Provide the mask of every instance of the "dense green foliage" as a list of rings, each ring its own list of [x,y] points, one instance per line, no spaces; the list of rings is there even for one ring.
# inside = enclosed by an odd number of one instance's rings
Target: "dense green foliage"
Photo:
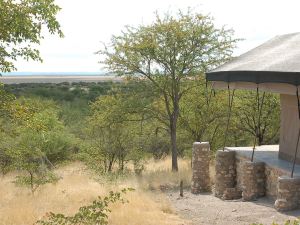
[[[1,122],[3,140],[0,147],[0,163],[2,172],[15,168],[21,169],[30,175],[28,168],[41,168],[40,162],[45,162],[46,167],[50,170],[52,166],[65,160],[78,159],[85,161],[89,167],[103,173],[109,173],[117,171],[125,171],[128,163],[133,164],[136,172],[140,173],[143,169],[143,161],[149,157],[161,158],[170,154],[170,146],[168,124],[168,117],[165,112],[162,96],[152,91],[152,84],[146,81],[142,82],[133,80],[120,83],[102,83],[49,84],[32,84],[6,85],[4,90],[7,107],[2,110]],[[202,82],[187,81],[183,84],[192,88],[182,99],[180,103],[181,112],[178,125],[178,155],[182,157],[191,155],[191,146],[194,141],[210,141],[213,152],[223,146],[227,117],[227,106],[228,96],[227,91],[213,91]],[[235,96],[227,146],[252,146],[257,124],[259,125],[258,144],[271,144],[278,143],[279,112],[279,101],[278,96],[271,94],[265,94],[261,122],[257,123],[256,100],[256,93],[247,91],[237,91]],[[17,99],[7,92],[16,93]],[[78,95],[76,89],[85,91]],[[12,163],[17,160],[23,166]]]
[[[56,18],[56,16],[60,9],[54,2],[54,0],[22,0],[18,1],[10,0],[0,0],[0,72],[7,72],[15,69],[13,62],[21,57],[27,60],[31,59],[40,61],[42,60],[36,45],[38,45],[43,37],[43,28],[52,34],[57,34],[62,38],[64,33],[60,30],[60,26]]]
[[[42,184],[56,180],[55,176],[51,171],[54,165],[70,158],[76,144],[76,140],[75,136],[71,134],[59,119],[58,109],[55,103],[49,100],[31,99],[20,98],[10,101],[7,114],[2,116],[1,125],[2,129],[0,133],[3,138],[0,147],[0,153],[1,171],[4,173],[12,169],[16,169],[22,172],[17,178],[16,183],[21,184],[30,185],[32,193]]]

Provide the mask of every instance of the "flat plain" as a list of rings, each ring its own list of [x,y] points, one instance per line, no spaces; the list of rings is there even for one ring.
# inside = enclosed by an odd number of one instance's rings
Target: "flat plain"
[[[5,84],[10,84],[31,83],[60,83],[67,82],[71,83],[76,82],[105,82],[109,81],[116,82],[121,82],[123,78],[119,77],[110,75],[100,76],[68,76],[64,75],[60,76],[56,75],[57,76],[4,76],[0,77],[0,82],[4,83]]]

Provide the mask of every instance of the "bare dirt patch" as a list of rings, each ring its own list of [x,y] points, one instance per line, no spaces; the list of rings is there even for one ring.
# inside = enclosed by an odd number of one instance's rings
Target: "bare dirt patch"
[[[283,213],[277,212],[273,207],[273,202],[266,198],[262,198],[257,201],[251,202],[243,202],[242,200],[224,201],[209,194],[194,195],[186,190],[183,198],[179,197],[179,192],[171,192],[166,193],[175,210],[186,220],[192,221],[192,225],[247,225],[254,223],[261,223],[265,225],[270,225],[274,222],[277,222],[282,225],[287,219],[293,220],[300,216],[300,210]]]

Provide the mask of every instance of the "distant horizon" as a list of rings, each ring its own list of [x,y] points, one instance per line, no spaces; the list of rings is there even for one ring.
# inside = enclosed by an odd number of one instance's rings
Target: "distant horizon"
[[[67,72],[58,72],[60,71],[54,72],[49,72],[45,71],[37,72],[21,72],[16,71],[12,72],[1,72],[0,74],[3,76],[97,76],[112,75],[110,74],[112,73],[103,71],[87,72],[71,72],[73,71]]]

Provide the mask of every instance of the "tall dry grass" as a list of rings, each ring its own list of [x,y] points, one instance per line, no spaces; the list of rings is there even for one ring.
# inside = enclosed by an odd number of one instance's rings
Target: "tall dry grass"
[[[179,171],[175,173],[171,171],[171,158],[165,158],[167,159],[157,161],[153,160],[148,161],[145,167],[145,171],[141,177],[135,177],[136,181],[140,186],[140,188],[148,190],[159,190],[163,191],[171,189],[179,189],[180,181],[183,181],[185,187],[189,187],[191,180],[191,165],[189,160],[179,159],[178,160],[179,167]]]
[[[95,181],[92,176],[81,163],[73,163],[70,165],[59,168],[56,172],[62,177],[58,183],[45,185],[38,189],[34,195],[27,189],[23,187],[17,187],[12,183],[15,174],[10,174],[0,177],[0,225],[30,225],[39,219],[48,212],[62,213],[70,215],[75,213],[80,206],[86,205],[93,201],[98,196],[103,196],[111,190],[119,190],[125,187],[133,187],[137,190],[128,194],[124,197],[129,200],[129,204],[125,204],[118,203],[111,206],[112,212],[109,217],[109,224],[114,225],[153,225],[186,224],[174,211],[164,195],[158,192],[151,192],[146,189],[161,189],[161,185],[167,185],[175,187],[180,179],[189,179],[190,175],[189,163],[184,161],[179,162],[182,167],[178,174],[170,173],[170,160],[167,159],[159,162],[152,161],[147,163],[145,173],[140,177],[130,176],[115,184],[111,184],[104,181],[101,183]]]

